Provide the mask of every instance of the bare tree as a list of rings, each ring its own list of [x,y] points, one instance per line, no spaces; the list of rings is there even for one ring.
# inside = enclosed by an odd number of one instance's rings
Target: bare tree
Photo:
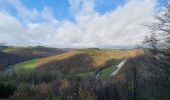
[[[151,34],[147,37],[145,39],[143,43],[144,46],[148,48],[154,59],[153,68],[152,72],[154,76],[153,86],[154,92],[154,100],[159,100],[161,96],[162,95],[166,95],[164,94],[168,93],[169,95],[170,91],[166,91],[166,93],[165,92],[166,89],[169,88],[170,88],[169,86],[170,74],[169,76],[170,65],[169,61],[170,55],[170,5],[168,2],[165,7],[155,16],[155,21],[150,25],[148,25],[148,27],[150,31]],[[166,97],[168,98],[169,100],[170,96],[168,96]],[[162,97],[161,99],[163,99]]]
[[[127,96],[128,95],[129,100],[137,100],[137,96],[138,98],[137,93],[138,85],[139,71],[139,65],[136,61],[135,59],[130,59],[127,64],[129,66],[125,66],[127,67],[127,71],[125,72],[126,80],[127,94],[128,92]]]
[[[159,45],[157,45],[162,52],[164,52],[164,54],[169,55],[170,55],[170,4],[168,3],[159,14],[155,16],[155,22],[154,20],[153,24],[149,25],[149,27],[148,27],[151,31],[152,35],[149,36],[152,37],[148,40],[153,40],[153,33],[155,38],[156,35],[157,36],[157,40],[155,41],[159,41]],[[155,42],[150,43],[153,45],[155,45]],[[153,46],[150,48],[154,48]]]

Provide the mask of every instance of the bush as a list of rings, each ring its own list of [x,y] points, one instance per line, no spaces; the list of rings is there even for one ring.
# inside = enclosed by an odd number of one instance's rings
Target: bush
[[[47,98],[44,99],[47,100],[61,100],[61,98],[60,97],[51,95],[52,96],[48,96]]]
[[[18,88],[14,95],[13,94],[13,98],[15,98],[15,100],[19,100],[17,99],[22,100],[44,100],[44,99],[48,100],[48,98],[51,100],[50,98],[52,98],[52,100],[57,100],[53,98],[56,96],[53,96],[52,89],[51,90],[51,85],[48,83],[43,83],[35,85],[32,84],[32,85],[25,83],[27,84],[21,84]],[[54,97],[51,97],[52,96]]]
[[[89,100],[95,100],[96,98],[94,93],[93,95],[93,92],[86,89],[84,89],[80,88],[79,91],[79,100],[86,100],[84,99]]]
[[[17,88],[13,85],[6,82],[1,82],[0,85],[0,99],[7,98],[12,95],[13,95],[13,94],[16,89]]]
[[[25,84],[21,84],[18,88],[16,92],[14,94],[14,98],[22,98],[23,99],[34,96],[35,95],[35,91],[34,90],[31,86],[32,85]]]
[[[52,92],[51,85],[48,83],[43,83],[36,85],[34,88],[34,89],[36,92],[36,96],[40,97],[38,98],[43,98],[47,97],[52,94]]]

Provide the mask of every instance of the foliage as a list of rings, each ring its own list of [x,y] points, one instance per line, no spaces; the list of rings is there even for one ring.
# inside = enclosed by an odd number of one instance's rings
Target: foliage
[[[13,85],[9,83],[5,82],[0,82],[0,99],[9,97],[9,96],[13,95],[13,94],[16,89],[17,88]]]
[[[96,98],[95,99],[95,94],[94,94],[90,91],[89,90],[80,88],[79,91],[79,100],[95,100]]]

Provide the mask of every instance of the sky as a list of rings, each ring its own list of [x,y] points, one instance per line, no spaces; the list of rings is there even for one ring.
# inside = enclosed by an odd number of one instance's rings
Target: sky
[[[66,48],[72,48],[95,47],[102,47],[106,48],[121,47],[134,47],[142,41],[144,37],[148,34],[148,29],[144,26],[152,20],[157,8],[159,4],[159,0],[0,0],[0,41],[9,45],[20,46],[38,46],[38,45],[51,47]]]

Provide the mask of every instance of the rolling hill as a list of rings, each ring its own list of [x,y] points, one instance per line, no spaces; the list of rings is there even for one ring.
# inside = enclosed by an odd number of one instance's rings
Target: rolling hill
[[[47,57],[49,56],[61,54],[68,51],[68,50],[63,49],[51,48],[38,46],[36,47],[20,47],[4,46],[0,46],[0,65],[4,67],[6,67],[10,65],[16,64],[20,62],[22,62],[28,60],[40,58]]]
[[[40,46],[36,46],[38,47],[10,47],[2,49],[2,52],[9,53],[9,54],[13,54],[23,56],[30,58],[37,58],[50,56],[63,53],[67,51],[63,49],[52,48]]]
[[[129,57],[134,57],[138,56],[143,55],[144,52],[141,50],[97,50],[85,49],[81,49],[83,50],[78,50],[72,51],[59,55],[47,57],[46,58],[36,59],[20,63],[16,65],[16,69],[19,70],[31,70],[35,69],[40,72],[58,72],[66,74],[74,74],[92,72],[104,68],[112,66],[116,62],[122,59],[131,58]]]
[[[0,52],[0,66],[4,68],[10,65],[15,64],[21,62],[25,60],[26,60],[28,59],[22,56],[11,54],[6,53],[2,52]]]

